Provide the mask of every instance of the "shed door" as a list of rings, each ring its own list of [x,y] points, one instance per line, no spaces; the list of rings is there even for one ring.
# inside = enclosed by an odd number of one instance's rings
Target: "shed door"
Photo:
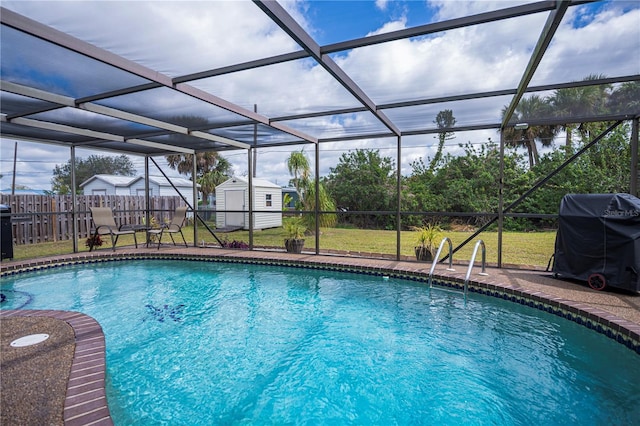
[[[244,199],[245,197],[244,190],[227,190],[225,193],[225,210],[244,210]],[[244,226],[244,216],[245,216],[243,212],[225,212],[225,226]]]

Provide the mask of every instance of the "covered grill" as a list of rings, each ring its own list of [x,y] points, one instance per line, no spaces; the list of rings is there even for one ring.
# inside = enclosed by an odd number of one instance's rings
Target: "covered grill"
[[[600,290],[606,287],[613,287],[640,292],[640,199],[629,194],[567,194],[561,201],[559,213],[559,225],[555,245],[553,273],[558,276],[586,281],[592,288]]]

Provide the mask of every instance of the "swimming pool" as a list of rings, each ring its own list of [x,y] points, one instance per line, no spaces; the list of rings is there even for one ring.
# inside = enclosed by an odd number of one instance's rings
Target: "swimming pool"
[[[551,314],[472,293],[465,302],[461,294],[426,288],[424,284],[370,275],[350,274],[328,271],[228,263],[145,260],[66,267],[2,278],[2,291],[7,297],[1,308],[60,309],[81,311],[97,319],[104,329],[107,345],[107,395],[115,424],[280,424],[284,423],[429,424],[565,424],[629,424],[640,416],[640,365],[637,354],[601,335]]]

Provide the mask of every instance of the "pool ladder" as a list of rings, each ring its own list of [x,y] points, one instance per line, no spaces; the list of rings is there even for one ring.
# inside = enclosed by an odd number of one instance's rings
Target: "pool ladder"
[[[466,274],[464,282],[464,293],[465,301],[468,291],[468,285],[479,247],[482,247],[481,270],[480,275],[487,276],[486,269],[486,247],[483,240],[478,240],[475,245],[473,252]],[[449,263],[447,271],[456,271],[452,267],[452,243],[450,238],[445,237],[441,242],[430,269],[428,280],[429,286],[431,290],[434,271],[445,243],[448,243],[448,257]]]

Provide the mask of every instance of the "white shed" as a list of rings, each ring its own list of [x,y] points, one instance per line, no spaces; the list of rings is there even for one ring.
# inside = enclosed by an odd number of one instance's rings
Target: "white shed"
[[[216,216],[216,224],[217,228],[238,227],[249,230],[249,201],[248,178],[234,177],[216,187],[216,207],[218,212]],[[253,191],[254,229],[262,229],[278,227],[282,226],[282,187],[264,179],[252,178]],[[226,210],[239,210],[245,212],[223,212]]]
[[[161,176],[149,176],[149,196],[179,196],[180,193],[185,197],[191,206],[193,206],[193,182],[187,179],[176,177],[171,177],[169,178],[178,191],[174,189],[165,177]],[[144,177],[137,177],[130,183],[130,195],[144,196],[145,192],[145,181]],[[197,185],[198,189],[201,185]]]
[[[96,174],[79,185],[81,189],[82,187],[84,195],[130,195],[129,184],[136,178],[129,176],[110,175],[102,174]]]

